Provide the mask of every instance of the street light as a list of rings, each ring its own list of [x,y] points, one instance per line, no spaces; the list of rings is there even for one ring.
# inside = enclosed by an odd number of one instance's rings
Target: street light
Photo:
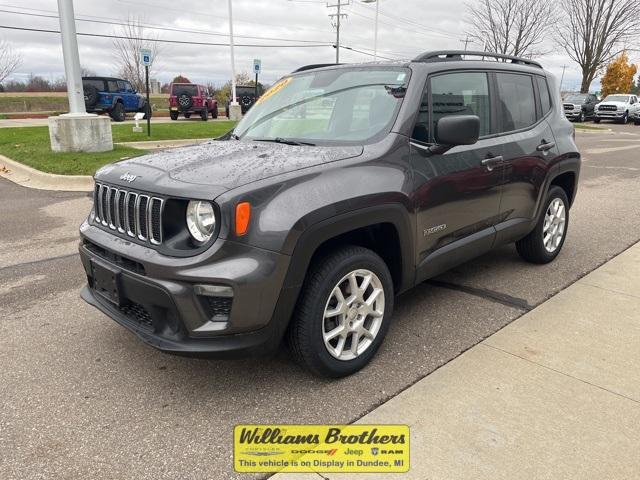
[[[237,101],[236,90],[236,78],[235,67],[234,46],[233,23],[232,0],[228,0],[229,19],[230,37],[231,72],[232,74],[232,90],[231,94],[232,96],[228,112],[229,120],[239,120],[241,115],[241,109]]]
[[[361,0],[363,4],[364,3],[376,3],[375,25],[374,42],[374,61],[377,61],[377,53],[378,33],[378,29],[379,9],[379,5],[380,1],[378,0]]]

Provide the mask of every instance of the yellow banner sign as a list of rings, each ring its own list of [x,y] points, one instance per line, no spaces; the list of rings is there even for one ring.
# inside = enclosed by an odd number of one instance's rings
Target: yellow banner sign
[[[263,102],[283,89],[292,81],[292,77],[288,77],[281,80],[264,93],[255,103],[256,105]]]
[[[237,425],[234,430],[234,467],[237,472],[252,473],[291,472],[297,473],[320,472],[324,473],[341,472],[362,472],[377,473],[408,472],[410,467],[409,446],[409,427],[405,425],[349,425],[343,426],[321,425]]]

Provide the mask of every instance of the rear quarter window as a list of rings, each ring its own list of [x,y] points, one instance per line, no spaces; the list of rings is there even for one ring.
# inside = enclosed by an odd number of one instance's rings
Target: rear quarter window
[[[536,77],[540,98],[542,111],[541,116],[546,115],[551,109],[551,99],[549,90],[547,82],[545,78],[541,77]]]

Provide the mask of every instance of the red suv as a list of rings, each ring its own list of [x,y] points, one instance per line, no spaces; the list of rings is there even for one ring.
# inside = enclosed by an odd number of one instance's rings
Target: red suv
[[[176,120],[181,112],[185,118],[190,118],[192,113],[198,113],[203,121],[208,120],[209,112],[215,120],[218,116],[217,101],[209,95],[207,89],[202,85],[187,83],[171,83],[169,104],[170,108],[170,116],[172,120]]]

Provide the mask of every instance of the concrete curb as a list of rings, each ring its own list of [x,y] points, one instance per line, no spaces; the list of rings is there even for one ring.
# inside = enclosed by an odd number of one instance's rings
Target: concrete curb
[[[85,192],[92,192],[94,188],[93,176],[69,175],[59,175],[42,172],[0,155],[0,176],[17,184],[25,187],[43,190]]]

